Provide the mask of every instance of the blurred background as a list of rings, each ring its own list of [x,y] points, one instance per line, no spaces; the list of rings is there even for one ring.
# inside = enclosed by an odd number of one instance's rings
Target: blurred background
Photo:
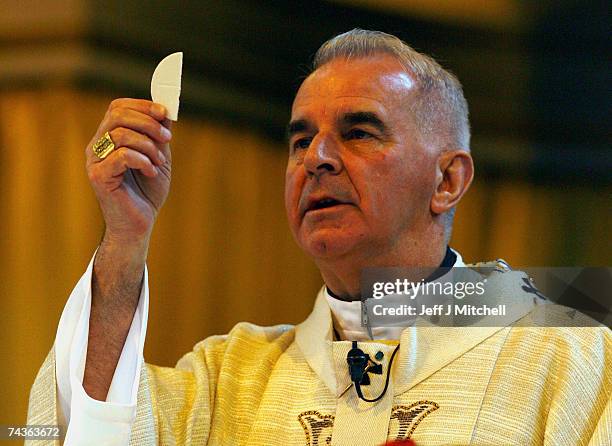
[[[238,321],[247,320],[263,325],[300,322],[308,314],[322,281],[315,267],[294,244],[284,216],[283,187],[287,148],[283,138],[292,99],[319,45],[334,35],[356,27],[388,31],[435,58],[461,79],[470,108],[477,179],[458,209],[452,244],[470,262],[503,258],[514,266],[611,265],[612,159],[610,148],[610,12],[603,1],[445,0],[223,0],[121,0],[0,0],[0,315],[0,424],[25,422],[29,388],[52,343],[64,302],[86,267],[101,237],[102,219],[85,174],[83,151],[113,97],[149,97],[150,76],[159,60],[174,51],[184,51],[180,121],[174,126],[172,191],[155,228],[149,259],[151,306],[145,356],[148,362],[171,366],[205,336],[227,332]]]

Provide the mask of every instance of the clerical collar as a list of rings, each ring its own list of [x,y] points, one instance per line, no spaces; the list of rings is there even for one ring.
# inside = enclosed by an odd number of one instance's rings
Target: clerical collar
[[[340,299],[331,292],[326,285],[325,290],[325,295],[332,314],[334,329],[342,340],[354,340],[361,341],[373,339],[377,339],[398,340],[404,327],[372,327],[372,336],[371,338],[366,328],[361,325],[361,301],[345,301]],[[427,281],[436,280],[448,272],[450,268],[466,266],[460,254],[448,247],[445,256],[437,270],[427,278]]]

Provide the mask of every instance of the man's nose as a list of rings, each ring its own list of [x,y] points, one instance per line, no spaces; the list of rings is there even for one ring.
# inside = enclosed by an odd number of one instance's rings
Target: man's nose
[[[341,146],[332,135],[326,135],[318,134],[313,138],[304,158],[304,166],[308,175],[318,177],[326,173],[334,175],[339,174],[343,166],[340,154]]]

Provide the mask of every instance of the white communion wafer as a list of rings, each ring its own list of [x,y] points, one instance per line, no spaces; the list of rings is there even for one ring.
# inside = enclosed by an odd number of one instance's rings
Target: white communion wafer
[[[153,74],[151,82],[151,97],[154,102],[164,105],[167,110],[167,118],[177,122],[178,116],[179,104],[179,100],[181,88],[182,64],[183,56],[183,52],[176,52],[165,57],[157,66]]]

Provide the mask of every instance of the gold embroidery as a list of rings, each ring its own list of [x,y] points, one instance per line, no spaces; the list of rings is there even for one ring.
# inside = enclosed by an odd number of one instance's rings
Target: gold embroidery
[[[405,440],[410,439],[415,430],[421,421],[428,415],[440,407],[437,403],[430,401],[422,400],[414,403],[408,406],[404,405],[397,405],[392,407],[388,436],[391,437],[393,431],[395,436],[394,440]],[[331,436],[335,415],[323,415],[319,412],[315,410],[302,412],[298,415],[298,419],[306,435],[306,446],[312,446],[331,445]]]
[[[440,407],[437,403],[430,401],[419,401],[408,406],[402,405],[394,406],[392,409],[389,430],[389,435],[390,437],[393,429],[396,432],[394,440],[405,440],[409,439],[421,421],[429,414]],[[393,428],[396,423],[398,428],[392,429]]]
[[[315,410],[304,412],[298,415],[298,419],[306,434],[306,445],[308,446],[331,445],[331,434],[335,417],[332,415],[323,415]],[[323,434],[326,429],[327,433]]]

